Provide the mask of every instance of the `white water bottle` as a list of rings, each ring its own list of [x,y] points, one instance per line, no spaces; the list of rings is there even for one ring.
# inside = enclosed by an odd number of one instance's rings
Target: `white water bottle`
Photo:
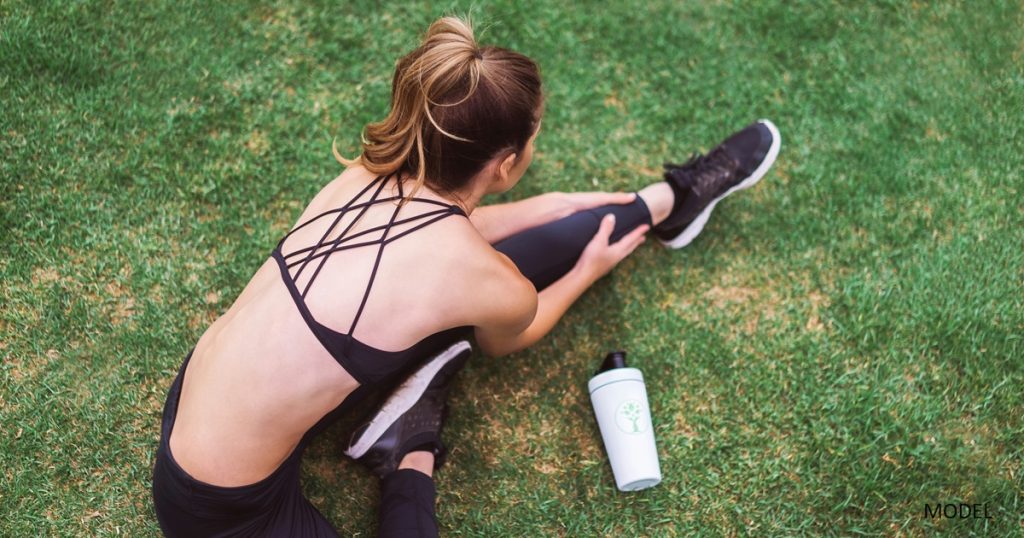
[[[625,352],[617,351],[608,354],[595,376],[589,381],[588,386],[594,410],[618,489],[622,491],[634,491],[656,486],[661,480],[661,473],[643,376],[639,369],[626,367]]]

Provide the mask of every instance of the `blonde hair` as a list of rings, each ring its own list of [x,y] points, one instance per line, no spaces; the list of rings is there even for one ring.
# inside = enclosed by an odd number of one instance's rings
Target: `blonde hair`
[[[414,183],[408,198],[425,184],[446,193],[461,189],[491,159],[503,152],[520,154],[539,123],[542,98],[539,70],[535,62],[520,53],[497,47],[478,48],[470,22],[459,17],[444,17],[431,24],[420,46],[397,61],[392,84],[391,108],[385,119],[366,125],[362,138],[362,153],[355,159],[345,159],[332,143],[334,157],[346,166],[361,165],[374,174],[408,176]]]

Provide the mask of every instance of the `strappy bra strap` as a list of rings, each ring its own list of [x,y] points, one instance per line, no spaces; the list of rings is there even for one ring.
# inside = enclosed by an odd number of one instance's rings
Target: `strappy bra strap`
[[[353,205],[355,201],[362,197],[366,192],[372,188],[376,181],[380,180],[383,176],[378,176],[355,195],[351,200],[341,207],[325,211],[313,217],[298,225],[282,237],[277,246],[278,250],[282,247],[284,242],[292,235],[299,230],[307,226],[320,219],[333,213],[343,213],[348,210],[357,206]],[[360,207],[364,204],[370,205],[373,202],[365,202],[357,205]]]
[[[327,258],[326,256],[320,259],[314,272],[309,279],[302,293],[302,297],[305,298],[313,283],[326,262]],[[353,227],[368,210],[370,206],[368,205],[360,209],[355,217],[345,228],[340,235],[342,237],[352,229]],[[318,243],[317,248],[323,246],[324,241],[345,214],[341,212]],[[376,200],[387,181],[381,181],[380,185],[374,192],[371,198],[371,202]],[[293,277],[297,280],[302,270],[306,265],[302,265]],[[312,257],[306,259],[308,264]],[[317,251],[314,248],[313,252]]]
[[[295,284],[306,269],[315,261],[315,267],[296,301],[301,301],[300,308],[305,307],[304,301],[314,282],[319,275],[330,255],[339,251],[374,245],[378,248],[364,293],[347,334],[351,338],[365,307],[379,268],[384,248],[389,243],[454,214],[467,215],[459,206],[425,198],[411,197],[409,201],[421,202],[441,207],[400,219],[398,215],[405,202],[397,204],[386,224],[374,226],[348,235],[372,205],[404,199],[402,181],[397,181],[397,195],[381,197],[384,187],[393,174],[379,176],[370,182],[342,207],[326,211],[298,225],[282,238],[275,249],[275,255],[282,266],[283,273]],[[282,248],[285,240],[297,231],[320,219],[336,214],[320,238],[315,244],[284,254]],[[350,211],[356,211],[355,216],[332,241],[328,239]],[[409,227],[392,235],[394,226],[415,223]],[[381,233],[380,238],[355,241],[377,232]],[[360,201],[371,190],[369,199]]]
[[[387,225],[383,231],[375,260],[369,278],[368,282],[361,301],[347,333],[351,338],[367,301],[378,270],[384,247],[386,245],[388,233],[396,220],[401,207],[400,205],[395,208]],[[397,184],[398,195],[402,197],[402,186],[400,181]]]
[[[425,221],[412,227],[384,240],[385,245],[398,239],[415,231],[454,214],[456,214],[454,210],[448,209],[450,210],[443,210],[421,214],[418,216],[437,215],[435,217]]]
[[[377,178],[366,187],[354,198],[347,203],[345,205],[325,231],[321,237],[313,247],[314,251],[322,246],[328,237],[346,214],[346,210],[350,208],[354,202],[366,192],[371,187],[381,179]],[[371,197],[370,202],[373,202],[382,190],[385,184],[383,180],[379,184]],[[365,205],[360,210],[360,212],[355,219],[351,222],[346,230],[352,226],[368,209],[369,205]],[[307,264],[303,264],[293,276],[297,281]],[[344,230],[341,235],[344,235]]]
[[[355,239],[385,229],[387,224],[372,227],[348,236],[339,238],[326,244],[330,248],[309,255],[309,258],[316,258],[329,255],[335,252],[376,244],[381,240],[376,239],[355,243],[350,242]],[[410,217],[403,218],[395,221],[394,225],[400,225],[419,220],[427,217],[440,215],[447,216],[454,212],[449,209],[434,210]],[[283,256],[286,260],[297,255],[311,252],[315,247],[305,247]],[[302,260],[289,262],[287,267],[291,268],[304,262],[308,259],[304,258]],[[389,238],[388,242],[405,235],[410,230],[406,230],[396,236]],[[418,225],[413,229],[419,229],[423,225]],[[440,219],[434,219],[429,222],[432,222]]]

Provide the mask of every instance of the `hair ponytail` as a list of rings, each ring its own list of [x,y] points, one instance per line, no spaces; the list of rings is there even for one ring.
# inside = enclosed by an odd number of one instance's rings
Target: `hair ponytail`
[[[397,62],[392,83],[391,109],[383,120],[368,124],[363,132],[361,156],[351,160],[343,158],[332,143],[332,150],[337,160],[348,166],[359,164],[376,175],[398,173],[411,179],[413,183],[409,198],[426,183],[443,192],[453,192],[465,186],[489,160],[503,152],[520,153],[537,128],[542,101],[541,85],[538,66],[527,57],[507,49],[477,46],[470,23],[457,17],[444,17],[431,24],[421,45]]]

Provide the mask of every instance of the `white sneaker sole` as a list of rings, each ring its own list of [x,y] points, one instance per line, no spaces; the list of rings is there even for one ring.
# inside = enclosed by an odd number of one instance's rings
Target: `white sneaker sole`
[[[773,164],[777,157],[781,146],[781,136],[776,126],[770,121],[766,119],[761,119],[757,122],[763,124],[771,131],[773,142],[763,161],[751,175],[713,200],[681,233],[671,240],[661,241],[665,246],[675,249],[682,248],[688,245],[701,233],[717,203],[729,195],[737,191],[749,188],[758,182],[767,172]]]
[[[346,450],[345,454],[354,459],[362,457],[369,449],[397,419],[412,407],[420,398],[429,384],[443,367],[461,354],[471,349],[469,342],[463,340],[454,344],[438,354],[403,382],[388,398],[357,441]]]

